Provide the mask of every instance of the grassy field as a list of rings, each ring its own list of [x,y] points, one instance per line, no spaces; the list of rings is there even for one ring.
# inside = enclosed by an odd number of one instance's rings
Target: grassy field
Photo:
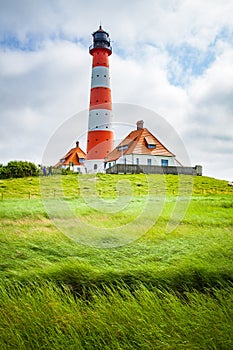
[[[0,289],[1,309],[0,325],[1,329],[0,348],[5,349],[178,349],[233,349],[233,299],[232,295],[233,267],[232,254],[233,192],[226,182],[206,177],[185,177],[182,181],[176,176],[151,175],[149,179],[143,175],[99,175],[96,181],[87,177],[70,175],[61,177],[43,178],[40,186],[38,178],[1,180],[0,185],[3,193],[1,203],[1,258],[0,263],[1,285]],[[72,214],[79,219],[79,237],[86,235],[85,226],[92,224],[96,230],[119,225],[123,235],[130,234],[127,223],[134,222],[143,233],[129,244],[108,248],[82,244],[60,231],[46,209],[46,197],[55,208],[62,201],[67,202]],[[136,220],[146,197],[160,198],[164,191],[166,195],[158,217],[147,231]],[[185,191],[181,193],[184,197],[181,203],[185,208],[183,220],[171,232],[167,232],[167,224],[172,216],[182,184],[185,184]],[[106,202],[104,211],[94,207],[93,187],[98,198]],[[130,198],[130,204],[118,208],[115,204],[120,197],[123,202],[125,190]]]

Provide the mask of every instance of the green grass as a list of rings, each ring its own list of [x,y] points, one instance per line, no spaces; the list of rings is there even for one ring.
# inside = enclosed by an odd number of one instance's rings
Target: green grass
[[[194,292],[185,294],[185,298],[181,299],[174,293],[160,290],[150,291],[143,286],[139,286],[133,293],[124,286],[119,286],[113,290],[106,287],[103,291],[92,292],[92,300],[88,303],[75,297],[68,291],[63,292],[52,284],[46,284],[37,286],[22,288],[18,287],[10,290],[4,289],[2,293],[2,303],[3,327],[8,331],[2,332],[2,349],[115,349],[198,349],[232,349],[233,303],[232,288],[213,291],[212,295]]]
[[[190,204],[181,223],[171,232],[167,232],[167,225],[175,206],[178,189],[178,177],[166,176],[167,190],[166,199],[161,214],[150,229],[130,244],[104,249],[75,242],[58,230],[49,216],[39,195],[39,179],[19,179],[0,181],[5,192],[0,204],[1,231],[0,288],[1,315],[0,320],[0,349],[165,349],[233,349],[232,324],[232,297],[233,265],[232,256],[233,196],[225,181],[199,177],[184,179],[190,183],[194,182]],[[92,177],[62,176],[62,185],[56,177],[52,178],[54,188],[48,178],[42,179],[45,192],[44,197],[50,198],[48,202],[58,206],[61,186],[68,198],[63,199],[80,223],[79,230],[85,225],[91,224],[100,229],[122,224],[123,235],[126,231],[125,224],[136,219],[148,192],[148,179],[143,175],[123,176],[99,175],[96,185]],[[98,196],[109,203],[116,203],[119,194],[123,193],[131,180],[130,204],[117,212],[98,210],[89,205],[93,200],[93,183],[96,187]],[[150,192],[156,198],[162,194],[159,190],[165,179],[153,174],[149,180]]]
[[[188,189],[192,189],[193,194],[197,195],[210,194],[233,194],[233,188],[227,185],[227,181],[206,177],[205,176],[199,177],[168,175],[165,176],[161,175],[111,175],[97,174],[96,181],[97,193],[102,196],[107,196],[114,198],[117,194],[117,183],[119,186],[119,181],[126,182],[132,186],[134,195],[141,195],[148,194],[148,180],[150,183],[151,188],[154,193],[164,191],[170,194],[177,194],[178,190],[179,182],[184,183],[188,183]],[[56,176],[43,178],[33,177],[17,179],[12,179],[0,180],[0,198],[7,199],[17,199],[15,198],[32,199],[41,198],[41,188],[45,196],[50,197],[59,197],[65,193],[66,197],[72,198],[76,198],[80,196],[80,188],[83,194],[90,194],[93,187],[93,176],[89,175],[69,175],[61,177],[57,175]],[[123,190],[125,189],[123,185]]]

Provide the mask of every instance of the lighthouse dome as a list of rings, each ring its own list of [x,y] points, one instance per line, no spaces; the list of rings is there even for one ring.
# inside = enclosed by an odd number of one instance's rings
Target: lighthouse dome
[[[101,26],[100,26],[98,30],[92,34],[93,36],[93,44],[90,48],[90,49],[97,48],[105,48],[111,51],[112,51],[110,44],[110,40],[109,35],[106,31],[103,30]]]

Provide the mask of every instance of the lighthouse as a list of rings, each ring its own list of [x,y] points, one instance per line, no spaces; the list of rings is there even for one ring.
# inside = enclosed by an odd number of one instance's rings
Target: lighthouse
[[[87,142],[87,153],[85,165],[87,172],[90,173],[102,172],[104,168],[104,158],[113,150],[113,145],[114,135],[112,127],[112,121],[113,117],[112,112],[112,105],[110,84],[109,65],[109,61],[108,57],[112,54],[112,47],[111,49],[109,34],[101,28],[101,24],[98,30],[93,33],[93,43],[88,50],[93,57],[92,62],[91,88],[90,95],[89,116]]]

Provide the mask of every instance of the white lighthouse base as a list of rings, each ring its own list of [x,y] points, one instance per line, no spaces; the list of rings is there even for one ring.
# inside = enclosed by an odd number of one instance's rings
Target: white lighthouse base
[[[86,173],[90,174],[101,173],[105,173],[105,165],[104,160],[98,159],[94,160],[86,160],[84,165],[86,172]]]

